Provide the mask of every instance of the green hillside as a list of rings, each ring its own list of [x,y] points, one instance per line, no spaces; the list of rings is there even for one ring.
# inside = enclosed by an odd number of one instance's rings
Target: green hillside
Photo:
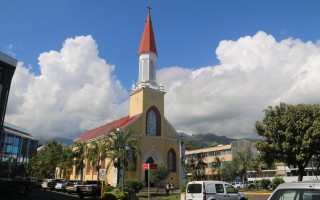
[[[230,142],[235,140],[224,136],[218,136],[212,133],[206,133],[204,134],[200,134],[184,135],[185,137],[185,144],[186,150],[191,150],[203,148],[212,147],[222,144],[226,145],[232,143]]]

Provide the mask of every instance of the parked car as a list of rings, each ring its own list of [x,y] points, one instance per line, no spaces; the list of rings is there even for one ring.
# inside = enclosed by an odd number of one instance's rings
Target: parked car
[[[268,199],[269,200],[287,200],[285,199],[292,200],[320,200],[320,182],[318,181],[302,181],[300,182],[282,183],[277,187]]]
[[[46,190],[47,189],[54,190],[55,188],[55,186],[58,181],[58,179],[44,179],[41,185],[42,189]]]
[[[69,180],[67,184],[66,185],[66,189],[67,193],[71,194],[73,193],[77,193],[77,186],[82,184],[83,182],[84,181],[74,180]]]
[[[248,200],[247,196],[243,193],[239,192],[238,191],[235,187],[228,183],[220,181],[192,181],[187,184],[186,193],[186,200],[209,200],[214,199],[235,200]]]
[[[43,179],[37,179],[37,181],[34,186],[34,187],[39,188],[41,188],[41,184],[43,183]]]
[[[58,191],[66,192],[66,186],[68,182],[68,180],[61,180],[57,181],[57,182],[55,186],[55,190]]]
[[[241,182],[236,182],[232,184],[236,189],[243,189],[244,188],[244,184]]]
[[[85,196],[95,196],[93,197],[100,195],[101,191],[101,185],[102,185],[101,181],[93,180],[86,180],[88,181],[84,181],[82,185],[78,185],[77,188],[77,192],[80,199],[84,199]]]

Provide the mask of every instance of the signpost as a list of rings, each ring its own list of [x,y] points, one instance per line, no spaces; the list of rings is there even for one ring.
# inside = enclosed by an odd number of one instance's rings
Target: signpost
[[[104,179],[106,183],[106,169],[99,169],[99,178],[100,178],[102,183],[101,188],[101,199],[103,197],[104,189]]]
[[[145,163],[147,164],[142,164],[142,169],[144,170],[148,170],[148,200],[150,199],[150,169],[153,170],[157,169],[157,164],[149,163]]]

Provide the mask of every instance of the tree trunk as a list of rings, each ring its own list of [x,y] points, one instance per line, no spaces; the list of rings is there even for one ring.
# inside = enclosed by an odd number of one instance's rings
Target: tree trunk
[[[305,167],[299,166],[298,169],[298,181],[302,181],[303,180],[304,168]]]

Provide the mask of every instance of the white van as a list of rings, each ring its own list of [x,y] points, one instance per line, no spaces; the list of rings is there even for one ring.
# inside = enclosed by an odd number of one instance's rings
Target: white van
[[[247,200],[247,196],[243,193],[241,193],[230,184],[225,182],[219,181],[192,181],[187,184],[186,193],[186,200]]]

